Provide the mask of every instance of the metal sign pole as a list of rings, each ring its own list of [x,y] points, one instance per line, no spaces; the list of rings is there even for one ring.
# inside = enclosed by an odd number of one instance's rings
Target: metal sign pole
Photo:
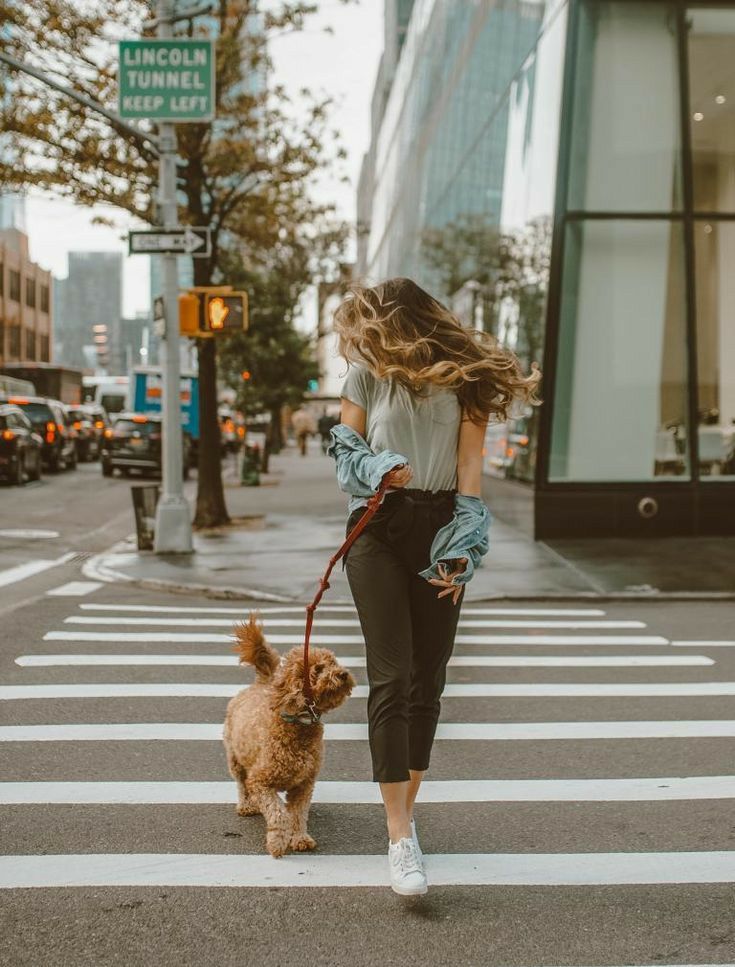
[[[165,320],[162,368],[163,383],[162,394],[162,494],[157,506],[154,549],[156,553],[187,553],[192,551],[192,533],[189,507],[183,493],[182,463],[183,459],[181,411],[180,406],[180,373],[177,260],[174,254],[161,255]],[[177,140],[173,123],[159,123],[160,160],[159,165],[159,199],[163,229],[179,229],[176,193],[176,170]],[[156,0],[157,37],[164,39],[173,36],[174,0]]]

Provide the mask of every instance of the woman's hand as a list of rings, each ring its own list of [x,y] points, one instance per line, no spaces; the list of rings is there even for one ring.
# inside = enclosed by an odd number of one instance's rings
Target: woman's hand
[[[388,476],[389,486],[395,488],[401,488],[407,486],[413,476],[413,470],[409,464],[405,464],[391,470]]]
[[[438,593],[437,597],[440,598],[452,594],[452,603],[456,605],[462,591],[463,585],[454,584],[454,578],[466,570],[467,562],[467,558],[458,558],[453,561],[455,568],[450,572],[445,562],[439,562],[438,569],[441,576],[439,579],[435,578],[430,578],[429,583],[444,589]]]

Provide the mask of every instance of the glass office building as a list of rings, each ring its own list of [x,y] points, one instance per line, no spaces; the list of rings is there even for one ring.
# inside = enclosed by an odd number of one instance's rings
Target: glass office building
[[[372,156],[369,224],[360,273],[370,278],[409,274],[452,304],[469,324],[487,329],[518,354],[527,369],[535,358],[543,368],[542,405],[488,432],[488,468],[511,479],[526,498],[531,489],[535,537],[735,534],[735,4],[617,0],[466,0],[417,0]]]

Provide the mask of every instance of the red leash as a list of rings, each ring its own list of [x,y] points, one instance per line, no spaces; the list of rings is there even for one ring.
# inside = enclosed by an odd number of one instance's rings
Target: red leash
[[[320,716],[315,707],[309,674],[308,660],[309,656],[309,645],[314,613],[325,591],[330,587],[328,579],[332,569],[349,548],[363,530],[378,509],[388,485],[388,479],[392,470],[384,474],[377,492],[368,500],[366,509],[341,546],[331,559],[323,576],[320,581],[320,586],[314,599],[306,608],[307,614],[304,645],[304,657],[303,690],[307,703],[307,707],[314,723],[318,721]]]

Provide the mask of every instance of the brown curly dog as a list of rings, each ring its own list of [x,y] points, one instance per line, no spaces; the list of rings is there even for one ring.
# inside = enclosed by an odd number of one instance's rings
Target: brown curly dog
[[[324,746],[322,722],[306,724],[283,720],[281,712],[294,715],[308,711],[303,693],[303,648],[295,647],[283,657],[265,641],[261,625],[257,623],[258,612],[251,612],[248,623],[239,624],[234,631],[237,642],[233,650],[238,653],[240,663],[254,665],[256,672],[255,682],[234,696],[228,704],[224,724],[223,739],[227,755],[228,768],[238,787],[237,813],[242,816],[262,813],[267,825],[266,847],[272,856],[281,857],[289,847],[298,851],[314,849],[317,843],[307,832],[307,819],[314,787],[322,762]],[[353,676],[339,664],[331,651],[317,647],[309,655],[310,680],[317,709],[322,713],[338,707],[346,700],[355,684]],[[286,803],[278,794],[279,790],[286,793]]]

